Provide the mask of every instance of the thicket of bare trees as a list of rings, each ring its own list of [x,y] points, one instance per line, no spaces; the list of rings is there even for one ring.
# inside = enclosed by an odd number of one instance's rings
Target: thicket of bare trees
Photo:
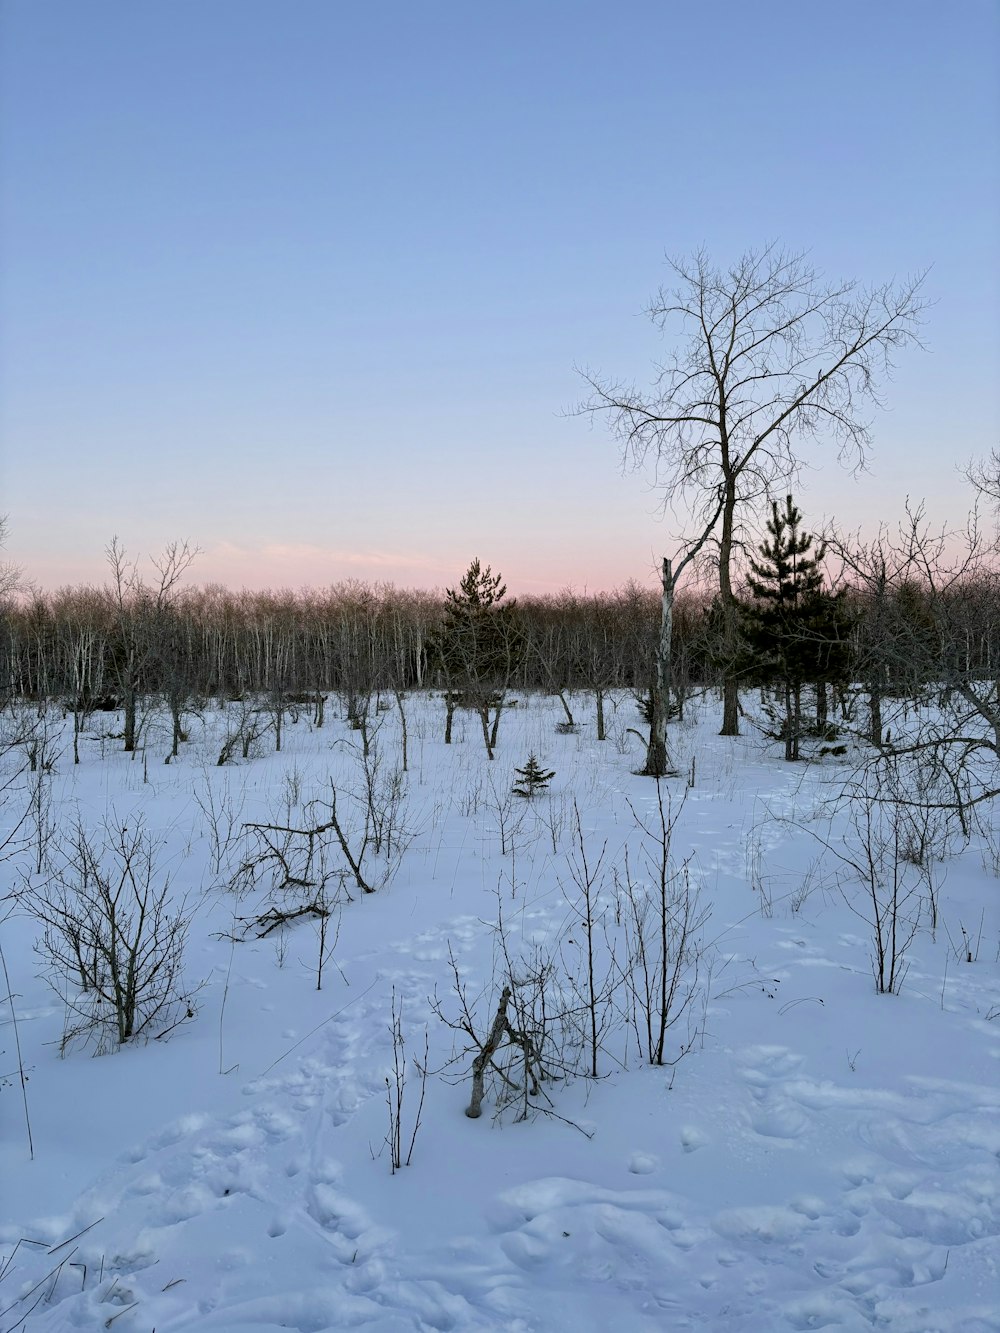
[[[174,589],[167,603],[118,583],[110,587],[78,587],[10,599],[0,614],[0,664],[10,694],[30,701],[57,700],[84,713],[109,705],[125,707],[126,697],[158,696],[178,718],[192,698],[237,699],[249,693],[287,702],[303,694],[340,694],[349,713],[362,713],[373,693],[430,686],[446,689],[446,677],[427,649],[444,613],[444,598],[432,593],[350,583],[317,592],[229,592],[217,586]],[[633,584],[610,594],[518,598],[518,632],[524,640],[503,674],[513,689],[561,687],[592,692],[600,721],[608,691],[646,683],[659,615],[658,594]]]
[[[936,806],[945,803],[963,812],[1000,794],[1000,566],[996,537],[987,536],[974,510],[962,530],[934,529],[922,508],[910,509],[895,533],[886,528],[868,542],[831,535],[830,540],[852,583],[854,607],[853,676],[863,687],[867,705],[866,739],[893,762],[905,753],[938,773]],[[942,782],[951,792],[943,796]]]

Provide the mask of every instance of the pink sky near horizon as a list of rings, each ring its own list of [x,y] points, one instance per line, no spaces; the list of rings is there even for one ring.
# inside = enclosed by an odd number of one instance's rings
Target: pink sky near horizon
[[[122,539],[128,557],[149,582],[156,578],[152,562],[170,542],[188,540],[200,549],[184,578],[184,586],[220,585],[234,591],[320,590],[349,581],[439,592],[458,583],[473,557],[502,575],[512,595],[610,592],[631,582],[657,588],[662,556],[675,557],[683,548],[678,523],[660,513],[660,497],[635,477],[624,477],[615,475],[619,504],[607,503],[608,515],[595,514],[589,542],[560,548],[560,527],[540,540],[542,557],[516,543],[467,541],[461,549],[438,545],[415,551],[373,547],[328,546],[302,541],[233,542],[164,531],[159,541],[143,545],[141,525]],[[900,478],[897,458],[891,456],[882,470],[897,475],[893,485],[867,473],[857,480],[842,472],[809,477],[793,489],[809,530],[817,534],[832,517],[845,535],[873,536],[883,525],[891,537],[904,519],[906,503],[924,504],[930,529],[961,530],[971,507],[973,492],[961,479],[958,458],[939,477],[939,484],[919,490],[908,483],[934,480],[916,469]],[[12,532],[4,556],[20,567],[27,583],[47,592],[70,586],[106,584],[110,574],[104,549],[114,533],[84,560],[52,552],[26,559],[24,546]],[[988,534],[994,530],[994,515],[983,509],[983,528]],[[818,510],[822,499],[840,501],[834,510]],[[858,520],[844,521],[845,512]]]
[[[270,543],[255,547],[220,541],[200,549],[184,580],[186,585],[220,585],[233,590],[320,589],[354,580],[369,585],[388,584],[401,589],[442,590],[458,583],[473,557],[502,575],[511,593],[550,594],[569,588],[577,592],[609,592],[632,580],[641,583],[655,583],[659,558],[652,554],[636,563],[623,554],[616,564],[593,568],[591,578],[581,578],[579,572],[566,568],[566,576],[540,577],[533,563],[517,559],[494,560],[486,550],[473,549],[453,560],[379,550],[348,551],[309,544]],[[88,561],[46,560],[32,564],[17,560],[17,542],[12,542],[5,553],[22,571],[26,582],[46,592],[79,585],[104,585],[108,580],[108,564],[100,554]],[[156,576],[151,559],[159,553],[155,550],[128,549],[127,555],[138,562],[139,572],[150,581]]]

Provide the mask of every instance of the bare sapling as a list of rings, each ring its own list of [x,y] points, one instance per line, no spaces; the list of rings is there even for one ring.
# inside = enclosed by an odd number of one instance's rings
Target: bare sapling
[[[271,717],[254,701],[245,696],[227,709],[227,727],[217,761],[217,766],[221,767],[231,763],[238,751],[245,761],[250,758],[256,747],[271,725]]]
[[[907,969],[905,961],[906,953],[919,928],[921,912],[921,898],[908,873],[908,867],[900,855],[898,828],[887,837],[869,806],[851,816],[858,842],[854,860],[869,908],[866,918],[871,928],[873,949],[872,967],[877,993],[898,993]]]
[[[363,845],[370,844],[375,856],[384,856],[390,860],[402,855],[412,838],[412,834],[406,830],[403,818],[406,800],[407,787],[403,768],[386,769],[380,747],[374,743],[361,758],[361,803],[364,814]]]
[[[700,987],[700,968],[703,951],[702,930],[711,912],[701,905],[698,889],[692,882],[689,864],[675,865],[671,853],[672,835],[685,799],[673,806],[660,779],[656,781],[656,805],[648,821],[629,803],[641,840],[637,856],[626,853],[617,880],[626,940],[623,982],[629,1002],[629,1020],[644,1058],[654,1065],[674,1065],[694,1047],[698,1036],[695,1015]],[[668,1050],[668,1036],[676,1043]]]
[[[338,795],[335,785],[331,779],[328,807],[329,821],[325,827],[332,828],[344,858],[348,865],[357,888],[363,894],[375,893],[377,886],[366,878],[362,868],[365,856],[370,845],[370,841],[366,830],[359,844],[352,848],[352,844],[338,811]]]
[[[27,1093],[28,1078],[23,1059],[15,1000],[3,947],[0,940],[0,970],[2,970],[5,994],[0,997],[0,1003],[5,1002],[9,1005],[17,1064],[16,1071],[22,1096],[22,1100],[30,1159],[34,1161],[34,1152],[33,1137]],[[4,1084],[6,1075],[0,1070],[0,1088]]]
[[[570,982],[582,999],[581,1014],[590,1078],[599,1078],[598,1060],[605,1036],[613,1024],[615,995],[622,981],[604,925],[608,906],[601,892],[605,876],[606,839],[596,854],[588,848],[578,806],[573,802],[574,845],[567,858],[567,866],[575,893],[562,886],[575,921],[566,943],[579,946],[578,965],[565,969]]]
[[[968,828],[963,829],[958,810],[952,800],[955,784],[940,762],[940,756],[933,751],[904,756],[886,756],[886,762],[878,765],[880,798],[889,811],[897,834],[900,858],[914,868],[920,883],[932,933],[938,925],[941,864],[953,853],[957,840],[968,841]]]
[[[560,794],[559,801],[554,800],[550,794],[549,799],[536,807],[537,818],[549,834],[553,856],[558,855],[562,839],[567,830],[572,824],[570,809],[575,807],[575,798],[568,799],[565,792]]]
[[[876,990],[878,994],[897,994],[907,973],[906,954],[920,927],[925,905],[921,890],[926,884],[925,873],[904,857],[897,808],[885,795],[876,769],[868,767],[843,791],[848,827],[847,836],[821,838],[813,833],[847,873],[848,882],[857,885],[861,892],[852,894],[841,880],[840,889],[849,908],[869,926],[872,948],[871,961]]]
[[[376,721],[372,722],[372,701],[374,690],[370,688],[351,687],[343,693],[346,718],[349,728],[361,736],[363,757],[368,757],[373,742],[382,724],[381,718],[376,713]]]
[[[324,970],[327,963],[334,959],[334,952],[339,939],[341,919],[340,898],[336,894],[332,908],[326,902],[326,888],[324,884],[324,900],[323,905],[327,909],[317,913],[318,954],[316,972],[316,991],[322,991]],[[331,935],[331,922],[333,927]]]
[[[479,1119],[487,1090],[491,1091],[497,1119],[511,1108],[520,1122],[539,1112],[561,1120],[549,1087],[574,1075],[579,1063],[579,1003],[560,978],[554,959],[537,946],[517,958],[510,952],[499,892],[494,981],[479,997],[480,1001],[500,992],[485,1027],[461,977],[454,956],[450,954],[457,1014],[446,1014],[441,1003],[433,1006],[438,1017],[466,1040],[456,1059],[473,1056],[471,1067],[472,1090],[466,1116]]]
[[[190,915],[183,900],[175,901],[167,878],[157,868],[153,841],[139,816],[126,823],[113,821],[97,836],[78,822],[59,848],[55,869],[38,882],[27,880],[18,895],[20,902],[40,923],[44,931],[36,947],[46,966],[49,981],[62,1000],[67,1016],[63,1050],[78,1039],[102,1051],[116,1048],[137,1038],[161,1037],[195,1012],[192,991],[184,984],[182,961]]]
[[[576,1042],[578,1012],[575,998],[565,986],[554,959],[537,947],[526,956],[507,960],[511,993],[507,1032],[508,1039],[507,1058],[499,1067],[504,1095],[501,1102],[517,1109],[516,1119],[520,1121],[539,1111],[554,1115],[555,1104],[549,1090],[553,1083],[565,1081],[576,1073],[580,1051]]]
[[[39,710],[27,743],[30,832],[36,876],[41,874],[49,865],[51,847],[57,831],[52,798],[52,781],[59,752],[56,747],[59,728],[49,711],[43,705]]]
[[[421,1126],[428,1073],[429,1047],[429,1035],[425,1027],[423,1060],[413,1059],[412,1063],[418,1079],[419,1094],[408,1139],[404,1127],[404,1108],[410,1104],[405,1097],[407,1086],[407,1061],[406,1040],[403,1022],[403,1000],[392,989],[390,1034],[392,1038],[393,1054],[392,1070],[385,1078],[389,1127],[386,1140],[390,1153],[391,1171],[393,1175],[404,1166],[411,1165],[416,1140]]]
[[[209,769],[203,773],[203,784],[194,791],[195,802],[202,814],[209,839],[211,873],[218,878],[223,874],[233,848],[239,840],[242,829],[242,816],[246,799],[246,791],[243,786],[235,794],[228,780],[219,787],[212,780]]]
[[[523,827],[525,816],[525,809],[515,798],[513,790],[497,783],[492,770],[488,770],[486,776],[486,784],[489,794],[485,802],[488,809],[493,817],[500,844],[501,856],[514,856],[516,837]]]

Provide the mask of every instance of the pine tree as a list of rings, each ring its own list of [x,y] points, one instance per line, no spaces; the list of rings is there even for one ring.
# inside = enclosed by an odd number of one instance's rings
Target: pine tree
[[[428,643],[430,661],[444,678],[446,706],[445,742],[450,744],[454,711],[459,704],[467,704],[480,715],[488,757],[492,760],[506,687],[514,670],[524,655],[524,640],[516,620],[516,600],[505,600],[507,590],[501,576],[475,558],[457,589],[447,589],[443,620]],[[495,712],[491,728],[489,717],[491,708]]]
[[[771,537],[759,546],[760,560],[750,560],[752,574],[747,578],[753,599],[743,604],[741,617],[745,656],[744,673],[766,683],[777,680],[783,688],[785,716],[782,726],[786,760],[797,760],[803,728],[801,711],[802,688],[806,684],[817,684],[821,710],[825,705],[825,684],[842,679],[846,670],[847,648],[843,597],[825,591],[821,566],[826,551],[822,542],[814,552],[812,535],[801,531],[802,515],[788,495],[783,510],[772,501],[772,515],[766,526]]]
[[[530,800],[539,792],[544,790],[555,776],[555,772],[542,769],[535,755],[531,753],[525,767],[514,769],[519,781],[511,788],[514,795]]]

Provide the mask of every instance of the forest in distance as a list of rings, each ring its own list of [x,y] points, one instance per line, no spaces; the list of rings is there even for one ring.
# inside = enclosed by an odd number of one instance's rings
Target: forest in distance
[[[125,749],[143,744],[140,715],[161,707],[173,718],[173,755],[185,732],[184,718],[211,700],[254,698],[256,707],[269,710],[280,749],[281,716],[285,708],[323,710],[323,695],[342,694],[352,716],[382,694],[432,687],[471,705],[487,695],[494,708],[509,691],[541,690],[562,697],[571,724],[567,695],[591,695],[599,740],[605,736],[604,700],[611,691],[631,690],[641,699],[655,688],[662,621],[662,594],[635,582],[609,593],[509,597],[498,576],[476,559],[457,588],[442,594],[348,581],[322,590],[250,592],[182,584],[197,554],[181,543],[169,548],[147,576],[114,542],[109,549],[109,583],[47,592],[11,586],[0,613],[0,677],[7,700],[60,705],[76,716],[79,730],[93,711],[129,711]],[[865,698],[863,730],[873,745],[885,741],[880,699],[955,690],[992,728],[994,707],[986,698],[1000,670],[1000,572],[977,528],[956,536],[935,532],[921,513],[911,514],[894,541],[885,533],[869,544],[814,539],[775,505],[771,520],[782,528],[760,544],[740,592],[741,632],[735,644],[728,636],[710,583],[693,583],[673,595],[669,673],[670,710],[680,712],[691,689],[716,687],[731,673],[743,688],[810,687],[819,693],[818,724],[834,696],[842,712],[856,694]]]

